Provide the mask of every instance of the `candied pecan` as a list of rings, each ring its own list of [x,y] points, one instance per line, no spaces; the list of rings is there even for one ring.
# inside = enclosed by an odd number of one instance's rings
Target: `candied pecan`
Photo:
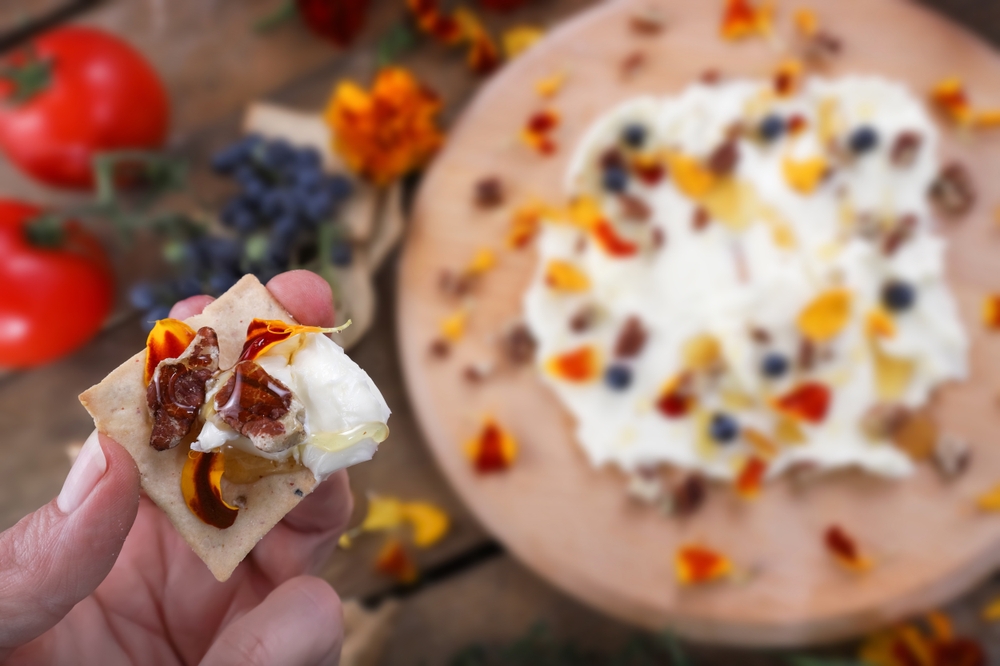
[[[483,178],[476,182],[474,192],[475,203],[482,208],[492,208],[498,206],[503,203],[505,193],[503,184],[498,177],[491,176]]]
[[[598,315],[596,307],[591,304],[583,306],[575,313],[570,317],[569,326],[572,331],[577,333],[581,333],[591,328],[596,320]]]
[[[666,232],[660,227],[654,227],[651,231],[650,242],[653,249],[657,250],[663,247],[666,242]]]
[[[638,317],[633,315],[627,318],[620,332],[615,344],[615,355],[620,358],[629,358],[638,355],[642,350],[647,340],[648,333]]]
[[[215,331],[209,327],[202,327],[184,352],[177,359],[165,359],[159,363],[147,388],[146,397],[153,424],[149,443],[152,448],[161,451],[175,447],[191,434],[205,400],[206,384],[218,368],[219,352],[218,341]]]
[[[752,327],[750,330],[750,335],[753,341],[759,344],[768,344],[771,340],[771,335],[767,330],[759,327]]]
[[[730,139],[725,141],[719,146],[709,155],[707,163],[708,169],[717,176],[726,176],[731,174],[734,170],[739,160],[739,149],[736,141]]]
[[[675,515],[682,517],[692,515],[703,506],[707,496],[707,488],[704,480],[700,475],[690,474],[683,479],[673,492],[673,507]]]
[[[961,163],[951,162],[943,167],[937,178],[930,187],[929,195],[937,210],[945,216],[956,217],[967,214],[974,205],[976,197],[975,189],[968,171]]]
[[[304,438],[304,408],[285,384],[271,375],[255,361],[245,360],[236,364],[215,396],[214,406],[221,419],[236,431],[250,439],[256,448],[271,453],[284,451],[299,443]]]
[[[934,451],[934,461],[941,475],[947,479],[955,478],[963,474],[968,468],[971,462],[972,452],[967,442],[951,435],[945,434],[938,438]]]
[[[519,365],[529,363],[534,358],[537,342],[528,327],[523,323],[518,323],[509,329],[501,339],[501,346],[505,357],[509,362]]]
[[[889,256],[893,255],[905,241],[908,241],[916,227],[917,221],[916,215],[908,214],[898,219],[884,239],[882,245],[882,251],[884,255]]]
[[[631,15],[629,23],[631,30],[637,34],[646,35],[654,35],[662,32],[666,24],[665,16],[663,14],[662,10],[657,7],[647,7]]]
[[[446,358],[450,353],[451,347],[447,340],[441,338],[437,338],[430,343],[429,350],[431,355],[437,358]]]
[[[630,78],[646,65],[647,58],[644,52],[640,51],[634,51],[625,56],[620,65],[620,71],[622,78]]]
[[[904,405],[885,403],[877,403],[867,410],[860,420],[860,428],[865,435],[874,439],[891,439],[902,428],[909,416],[909,411]]]
[[[710,221],[709,211],[702,206],[697,206],[694,210],[692,220],[692,226],[694,230],[701,231],[707,227]]]
[[[890,159],[892,164],[897,167],[904,168],[910,167],[916,160],[918,154],[923,142],[923,137],[918,133],[914,131],[905,131],[897,135],[890,150]]]
[[[622,193],[618,198],[621,204],[623,216],[627,219],[644,222],[650,218],[652,211],[649,205],[639,197],[626,193]]]

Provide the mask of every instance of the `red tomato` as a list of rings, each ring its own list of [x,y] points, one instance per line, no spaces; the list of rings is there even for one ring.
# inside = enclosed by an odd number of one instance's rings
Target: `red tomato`
[[[85,188],[92,187],[92,157],[97,152],[126,149],[154,149],[162,146],[168,130],[169,106],[167,95],[156,73],[138,52],[119,38],[95,29],[79,27],[64,27],[46,33],[33,42],[32,47],[39,60],[51,63],[47,77],[43,77],[42,88],[22,101],[13,98],[25,89],[11,77],[0,81],[0,149],[23,170],[42,182],[55,186]],[[23,68],[33,62],[37,66],[39,62],[25,52],[14,56],[13,66]]]
[[[56,249],[33,246],[25,235],[26,224],[42,212],[38,208],[21,202],[0,199],[0,336],[0,368],[26,368],[44,363],[65,355],[86,343],[100,328],[112,305],[114,286],[106,254],[97,239],[75,224],[67,224],[64,243]]]

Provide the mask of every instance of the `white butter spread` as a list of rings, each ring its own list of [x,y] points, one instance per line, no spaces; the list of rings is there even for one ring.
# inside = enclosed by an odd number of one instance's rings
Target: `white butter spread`
[[[585,226],[548,219],[539,237],[539,266],[523,301],[527,323],[538,342],[538,370],[576,421],[576,437],[594,466],[611,463],[629,471],[665,463],[726,480],[736,476],[747,459],[758,452],[743,434],[750,428],[775,444],[778,453],[768,460],[769,478],[797,463],[811,463],[822,471],[854,465],[881,476],[903,476],[912,471],[912,460],[885,437],[872,436],[861,427],[862,419],[879,403],[919,409],[939,383],[965,377],[968,343],[944,276],[945,241],[935,235],[927,191],[938,170],[937,132],[922,105],[903,86],[870,76],[835,79],[808,78],[794,95],[779,98],[768,83],[746,81],[693,85],[674,98],[644,97],[625,102],[601,117],[584,136],[572,159],[566,183],[570,197],[590,197],[618,236],[638,249],[628,256],[612,256]],[[704,166],[727,137],[737,136],[738,161],[732,173],[717,178],[706,195],[683,193],[671,168],[659,182],[645,182],[631,172],[624,191],[648,206],[647,220],[628,219],[619,192],[610,191],[604,179],[609,163],[647,158],[673,165],[669,156],[684,156]],[[847,323],[832,338],[809,345],[809,361],[802,361],[804,335],[797,322],[805,308],[820,295],[839,288],[851,294]],[[712,340],[721,353],[711,372],[693,373],[690,408],[683,416],[667,416],[656,406],[670,382],[690,371],[683,349],[695,339]],[[775,400],[810,382],[829,388],[829,404],[821,420],[793,419],[774,407]],[[589,381],[569,381],[552,373],[549,360],[585,347],[594,350],[600,368]],[[616,359],[615,346],[626,319],[637,316],[648,336],[635,357]],[[813,190],[797,189],[789,180],[788,163],[803,163],[818,158],[830,167]],[[545,276],[551,261],[567,262],[588,278],[588,287],[577,290],[554,289]],[[904,164],[892,153],[902,133],[915,134],[921,140],[912,163]],[[781,119],[780,135],[765,140],[759,129],[767,117]],[[889,252],[888,238],[908,216],[911,231]],[[589,327],[571,327],[569,321],[585,307],[595,314]],[[640,146],[629,145],[622,135],[634,124],[645,130]],[[874,311],[890,323],[892,333],[872,334]],[[721,414],[738,434],[720,438],[716,417]],[[902,284],[908,292],[886,301],[889,284]],[[762,368],[770,357],[773,371],[782,364],[773,357],[783,358],[787,369],[767,374]],[[705,224],[692,224],[699,205],[709,213]],[[855,134],[861,128],[875,136],[874,145]],[[605,374],[619,365],[617,387]],[[787,438],[788,420],[803,437]]]

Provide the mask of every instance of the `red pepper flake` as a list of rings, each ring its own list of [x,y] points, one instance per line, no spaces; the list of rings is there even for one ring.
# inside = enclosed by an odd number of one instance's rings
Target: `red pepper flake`
[[[375,568],[378,572],[390,577],[402,584],[408,585],[416,582],[419,576],[418,570],[412,558],[406,550],[400,540],[391,537],[384,544],[377,557],[375,564]]]
[[[518,448],[516,440],[492,419],[486,419],[480,431],[475,438],[466,443],[466,451],[476,472],[483,474],[493,473],[505,471],[512,465],[517,455]]]
[[[638,252],[638,245],[619,236],[613,226],[607,220],[601,219],[593,230],[594,237],[600,247],[608,254],[615,257],[626,257],[634,255]]]
[[[838,525],[832,525],[825,531],[824,542],[827,548],[841,564],[855,571],[866,571],[872,567],[872,562],[860,552],[855,540],[842,528]]]
[[[732,564],[725,556],[714,550],[704,546],[692,544],[688,544],[679,548],[675,557],[675,569],[677,578],[680,583],[690,585],[712,582],[729,576],[732,572]]]
[[[549,373],[555,377],[570,382],[579,383],[591,381],[599,375],[599,359],[596,350],[590,346],[584,346],[563,354],[552,357],[547,361],[546,366]]]
[[[805,382],[775,401],[775,409],[793,418],[813,423],[819,423],[824,420],[829,407],[831,396],[830,390],[826,385],[816,382]]]
[[[767,463],[762,459],[756,456],[752,456],[746,460],[740,471],[735,482],[735,488],[738,495],[745,499],[751,499],[755,498],[759,495],[767,468]]]

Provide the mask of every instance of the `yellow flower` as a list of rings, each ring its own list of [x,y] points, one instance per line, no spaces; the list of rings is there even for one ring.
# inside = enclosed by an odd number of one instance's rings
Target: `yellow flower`
[[[437,96],[418,82],[409,72],[401,68],[391,67],[382,70],[377,76],[370,91],[366,91],[350,80],[338,84],[327,106],[324,117],[332,132],[335,148],[354,171],[380,185],[384,185],[423,165],[434,154],[444,138],[434,122],[442,106]]]

